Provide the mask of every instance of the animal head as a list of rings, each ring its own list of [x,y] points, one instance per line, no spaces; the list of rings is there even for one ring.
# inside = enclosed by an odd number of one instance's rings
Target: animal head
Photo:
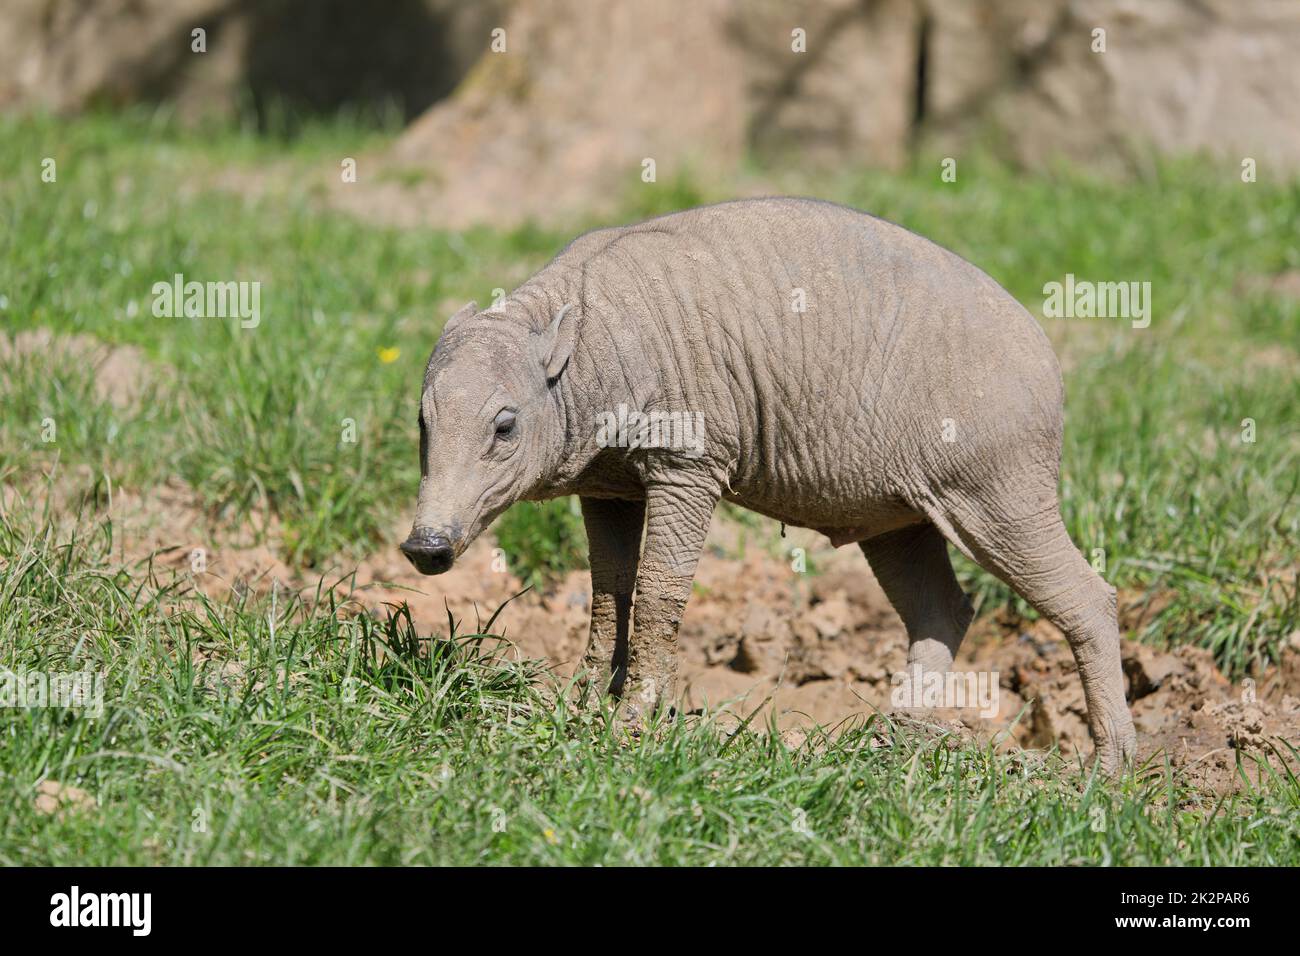
[[[480,315],[472,302],[450,318],[429,360],[423,382],[419,413],[421,478],[414,527],[400,549],[422,574],[446,572],[484,528],[512,504],[528,495],[553,469],[561,452],[564,428],[553,391],[573,352],[577,321],[568,306],[560,308],[543,331],[535,331],[527,321],[515,321],[500,314],[502,306]]]

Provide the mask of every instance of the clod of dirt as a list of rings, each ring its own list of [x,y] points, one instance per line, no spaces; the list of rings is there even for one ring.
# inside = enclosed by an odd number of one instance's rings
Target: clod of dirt
[[[38,785],[34,807],[38,813],[49,815],[57,814],[61,817],[66,813],[87,811],[96,807],[96,799],[82,789],[51,780],[43,780]]]
[[[1239,701],[1231,701],[1224,703],[1212,703],[1205,707],[1206,714],[1215,719],[1226,729],[1229,743],[1238,750],[1254,749],[1259,750],[1265,748],[1267,737],[1265,730],[1265,712],[1258,704]]]
[[[1123,650],[1122,665],[1128,684],[1128,698],[1130,702],[1143,698],[1159,689],[1173,675],[1185,675],[1189,669],[1185,663],[1172,655],[1160,652],[1149,646],[1126,642]]]
[[[765,669],[764,653],[759,647],[756,639],[748,636],[741,638],[734,656],[728,665],[732,670],[745,674],[752,674],[757,673]]]
[[[841,652],[837,657],[833,651],[824,650],[816,646],[801,645],[793,650],[789,658],[786,673],[787,680],[797,687],[816,681],[830,680],[843,675],[847,670],[847,664]]]
[[[756,603],[749,606],[741,623],[741,630],[744,637],[759,642],[788,641],[790,635],[789,622],[766,604]]]
[[[807,618],[822,639],[831,639],[838,637],[848,629],[853,618],[853,612],[847,600],[841,595],[828,600],[822,601],[812,606],[807,614]]]
[[[1060,746],[1063,752],[1087,751],[1089,740],[1082,689],[1076,695],[1070,687],[1057,686],[1050,689],[1041,685],[1026,695],[1033,697],[1025,742],[1029,746],[1046,748],[1055,744]]]

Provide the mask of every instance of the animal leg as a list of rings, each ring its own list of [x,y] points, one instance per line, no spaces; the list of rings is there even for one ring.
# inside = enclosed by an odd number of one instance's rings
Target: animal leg
[[[622,718],[629,726],[636,727],[659,707],[671,707],[676,700],[677,638],[681,617],[689,597],[697,564],[719,494],[715,490],[689,484],[657,484],[647,487],[645,543],[638,573],[634,609],[634,627],[625,662],[621,662],[616,652],[612,690],[623,698]]]
[[[591,617],[589,638],[582,662],[584,677],[602,695],[609,692],[617,646],[622,646],[625,658],[645,513],[644,502],[580,497],[580,503],[588,540],[592,587]]]
[[[1122,675],[1115,589],[1098,576],[1071,541],[1061,519],[1052,475],[1027,479],[1019,475],[977,500],[945,503],[934,517],[952,541],[982,566],[1008,584],[1064,633],[1071,647],[1082,682],[1096,754],[1104,772],[1111,773],[1135,756],[1136,732],[1126,702]]]
[[[956,581],[943,535],[929,522],[899,529],[859,543],[879,583],[904,624],[909,638],[908,666],[919,665],[923,671],[948,672],[973,615],[972,605]]]

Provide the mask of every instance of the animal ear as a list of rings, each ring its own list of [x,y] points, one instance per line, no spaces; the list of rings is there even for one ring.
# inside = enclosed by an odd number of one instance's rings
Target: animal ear
[[[558,311],[544,334],[539,351],[544,364],[546,377],[549,383],[559,377],[571,356],[576,342],[578,321],[576,316],[568,315],[572,307],[566,303]]]
[[[478,312],[476,302],[471,301],[460,309],[450,317],[444,325],[442,332],[444,335],[451,331],[456,325],[465,321],[475,316]]]

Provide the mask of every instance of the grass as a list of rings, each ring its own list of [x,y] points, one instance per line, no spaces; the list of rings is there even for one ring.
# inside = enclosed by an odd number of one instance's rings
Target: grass
[[[270,515],[283,559],[326,576],[319,596],[205,600],[106,559],[112,529],[6,503],[0,526],[0,664],[16,671],[95,669],[107,674],[105,717],[91,722],[62,711],[0,709],[0,862],[464,862],[1293,863],[1299,858],[1296,781],[1282,778],[1217,805],[1155,769],[1141,782],[1104,783],[875,725],[792,746],[760,727],[731,737],[705,721],[668,728],[654,745],[615,740],[596,712],[563,704],[532,667],[491,661],[486,637],[416,634],[400,611],[387,621],[339,608],[327,584],[381,544],[417,485],[415,413],[421,369],[443,320],[461,303],[519,283],[582,228],[450,231],[381,229],[322,208],[314,177],[337,174],[339,156],[365,155],[389,134],[352,122],[305,126],[291,138],[220,126],[190,131],[157,114],[1,120],[0,251],[0,321],[7,332],[40,327],[140,347],[149,361],[144,399],[122,408],[97,395],[89,368],[40,352],[0,362],[0,477],[15,488],[40,490],[48,472],[143,492],[179,475],[230,529]],[[1066,362],[1068,424],[1061,490],[1068,527],[1085,554],[1101,553],[1112,584],[1169,598],[1138,638],[1211,647],[1225,672],[1240,677],[1274,660],[1300,620],[1296,579],[1300,304],[1268,288],[1267,277],[1299,269],[1300,182],[1242,184],[1229,167],[1171,161],[1132,181],[1104,180],[1066,168],[1030,178],[973,157],[952,185],[926,164],[900,174],[858,172],[810,183],[790,176],[785,189],[843,200],[910,227],[972,259],[1037,312],[1044,283],[1063,277],[1151,281],[1156,313],[1148,330],[1102,319],[1045,321]],[[541,586],[583,561],[582,524],[567,502],[519,506],[497,523],[497,542],[520,577]],[[187,279],[260,280],[263,322],[254,330],[220,319],[154,319],[149,308],[151,284],[181,271]],[[681,177],[628,196],[627,219],[721,197]],[[98,802],[88,813],[37,814],[32,795],[43,778],[87,789]],[[987,610],[1012,598],[981,571],[963,563],[959,572]],[[777,539],[775,523],[747,517],[742,540]],[[58,182],[41,182],[41,159],[57,159]]]
[[[597,708],[575,706],[532,666],[491,659],[492,640],[478,635],[418,634],[400,609],[382,620],[341,607],[330,589],[304,600],[280,595],[220,603],[197,599],[176,610],[176,583],[159,584],[105,561],[111,536],[102,532],[72,547],[59,546],[37,526],[10,519],[0,524],[3,665],[15,669],[66,672],[87,668],[104,673],[104,714],[94,721],[57,708],[0,710],[4,754],[0,785],[0,864],[704,864],[1069,864],[1206,862],[1267,865],[1295,861],[1300,787],[1285,779],[1214,804],[1153,767],[1144,779],[1106,785],[1048,759],[1036,764],[866,723],[833,736],[816,734],[796,746],[761,727],[730,734],[708,721],[677,724],[640,743],[617,739]],[[76,786],[95,798],[91,807],[43,815],[33,806],[33,784],[42,778]]]
[[[530,506],[526,503],[514,507],[495,524],[493,532],[499,547],[509,558],[510,569],[528,586],[544,588],[554,583],[566,571],[587,566],[586,540],[582,517],[576,499],[559,499]]]

